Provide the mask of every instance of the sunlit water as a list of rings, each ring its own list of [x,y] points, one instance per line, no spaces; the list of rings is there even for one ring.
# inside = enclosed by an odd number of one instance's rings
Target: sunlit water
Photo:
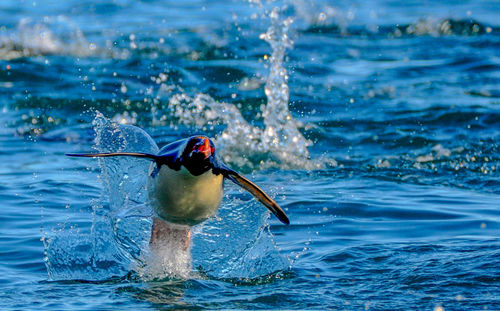
[[[500,309],[500,158],[498,148],[500,137],[500,5],[494,1],[467,3],[452,1],[424,5],[420,2],[359,1],[211,2],[67,1],[59,4],[49,1],[4,1],[0,3],[0,175],[0,305],[5,309],[211,308],[234,309],[394,309],[455,310]],[[65,157],[63,153],[90,151],[155,151],[166,143],[200,132],[214,138],[221,159],[256,182],[276,199],[290,217],[291,225],[286,227],[270,216],[265,208],[230,182],[225,185],[225,196],[217,216],[194,228],[190,252],[173,243],[159,259],[148,248],[152,214],[145,186],[150,162],[138,159],[78,159]]]

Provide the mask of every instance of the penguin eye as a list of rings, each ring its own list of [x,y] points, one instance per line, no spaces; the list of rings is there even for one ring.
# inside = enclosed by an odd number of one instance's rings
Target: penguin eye
[[[191,139],[187,147],[185,148],[188,149],[193,150],[197,150],[199,146],[203,144],[203,139],[200,137],[195,137]]]

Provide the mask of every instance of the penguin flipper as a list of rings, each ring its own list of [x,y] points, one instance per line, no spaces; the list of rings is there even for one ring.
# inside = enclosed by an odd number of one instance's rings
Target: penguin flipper
[[[113,153],[68,153],[64,154],[67,156],[76,157],[106,157],[121,156],[125,156],[142,157],[154,159],[158,158],[158,156],[156,155],[146,153],[126,152],[115,152]]]
[[[251,194],[261,203],[267,208],[283,223],[288,225],[290,222],[287,216],[280,206],[271,198],[259,187],[245,177],[234,171],[224,166],[225,167],[220,168],[220,172],[227,178],[247,191]]]
[[[127,156],[149,159],[155,161],[159,169],[163,163],[172,169],[178,171],[180,168],[180,161],[176,153],[155,155],[154,154],[133,152],[115,152],[111,153],[67,153],[66,156],[77,157],[104,157]]]
[[[155,155],[146,153],[126,152],[116,152],[112,153],[67,153],[66,156],[77,157],[104,157],[125,156],[130,156],[134,157],[147,158],[151,159],[155,161],[157,161],[162,157]]]
[[[66,156],[75,157],[105,157],[126,156],[144,158],[152,160],[156,163],[159,168],[162,164],[166,164],[169,166],[171,165],[168,160],[170,160],[168,158],[164,156],[160,156],[146,153],[126,152],[115,152],[113,153],[77,153],[67,153]]]

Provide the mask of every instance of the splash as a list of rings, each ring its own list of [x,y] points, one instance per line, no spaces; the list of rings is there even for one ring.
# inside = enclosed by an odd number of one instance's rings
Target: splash
[[[101,280],[124,276],[136,266],[141,265],[142,250],[147,248],[147,241],[149,237],[151,225],[150,216],[152,211],[146,203],[145,180],[149,162],[136,159],[113,158],[108,161],[99,161],[101,172],[100,178],[105,189],[106,196],[91,204],[92,211],[91,215],[74,215],[74,222],[82,223],[86,222],[91,224],[76,230],[61,228],[57,229],[54,236],[47,239],[46,248],[46,262],[49,278],[53,280]],[[114,124],[98,113],[93,123],[96,134],[95,143],[95,148],[99,152],[124,151],[133,150],[145,152],[157,152],[158,148],[149,135],[139,128],[131,126]]]
[[[346,11],[327,3],[311,1],[297,0],[288,4],[293,7],[295,15],[302,25],[299,26],[309,32],[334,32],[343,34],[347,34],[347,29],[349,24],[354,18],[355,14],[353,10],[349,9]]]
[[[217,216],[207,221],[194,231],[193,244],[193,265],[204,273],[217,278],[230,279],[237,278],[252,279],[286,270],[291,266],[289,259],[280,254],[273,240],[273,236],[269,229],[269,213],[263,211],[262,207],[254,200],[240,193],[238,189],[232,188],[224,199]]]
[[[225,127],[215,140],[224,160],[244,169],[251,170],[258,168],[278,167],[288,169],[298,168],[307,169],[318,169],[324,167],[324,162],[311,159],[308,149],[312,144],[298,129],[302,125],[293,118],[288,108],[289,98],[288,74],[283,65],[286,49],[292,47],[292,42],[288,36],[288,31],[292,22],[292,18],[280,19],[279,8],[275,8],[269,15],[271,20],[271,26],[259,37],[271,45],[272,53],[269,59],[269,74],[265,86],[265,94],[267,98],[267,105],[262,106],[262,116],[265,128],[256,127],[249,124],[241,114],[237,107],[231,104],[217,101],[205,94],[199,94],[194,97],[189,96],[184,93],[176,94],[169,98],[169,112],[179,123],[206,131],[213,131],[221,125]]]
[[[191,276],[192,262],[190,248],[190,228],[186,226],[181,226],[164,222],[156,218],[153,223],[155,227],[148,250],[144,255],[146,265],[139,267],[138,272],[142,280],[152,280],[165,277],[187,279]],[[156,239],[152,237],[156,235]]]
[[[397,37],[405,35],[423,36],[428,35],[436,37],[441,36],[457,35],[468,36],[472,36],[479,35],[491,32],[492,28],[484,25],[472,19],[446,19],[438,20],[431,18],[424,18],[426,19],[421,19],[416,22],[409,25],[397,26],[393,34]]]
[[[197,270],[210,277],[222,278],[254,278],[289,268],[289,261],[279,254],[268,227],[268,213],[253,200],[231,188],[222,203],[218,216],[193,229],[191,249],[187,248],[183,240],[175,236],[154,247],[149,246],[153,213],[148,201],[146,185],[150,162],[142,159],[115,157],[117,158],[99,158],[100,176],[106,196],[92,204],[91,225],[87,229],[80,231],[62,229],[57,231],[54,237],[47,238],[46,248],[47,258],[46,263],[50,279],[55,280],[99,280],[121,277],[132,271],[141,280],[145,281],[169,278],[186,279],[198,276]],[[134,126],[116,124],[98,113],[93,123],[96,134],[95,149],[99,152],[124,152],[128,151],[158,153],[158,147],[151,137],[144,131]]]
[[[79,57],[83,57],[91,55],[96,48],[95,44],[88,42],[79,27],[67,17],[63,16],[59,16],[51,17],[47,16],[38,22],[29,18],[24,18],[20,20],[16,29],[7,35],[0,36],[0,59],[5,60],[9,60],[18,58],[45,55],[71,55]]]
[[[292,22],[291,17],[281,21],[279,14],[279,10],[276,8],[270,13],[271,25],[266,32],[259,37],[270,44],[272,48],[272,53],[270,59],[270,72],[265,87],[265,92],[268,101],[262,112],[266,127],[264,131],[263,141],[266,146],[284,162],[288,161],[299,164],[310,157],[307,149],[312,143],[309,141],[299,132],[297,123],[293,118],[288,108],[289,97],[288,76],[287,70],[283,67],[283,63],[286,49],[292,47],[292,42],[288,36],[288,29]]]

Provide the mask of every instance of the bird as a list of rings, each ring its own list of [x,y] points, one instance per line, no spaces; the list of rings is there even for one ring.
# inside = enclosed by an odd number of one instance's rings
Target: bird
[[[224,180],[228,179],[250,193],[284,224],[290,224],[289,219],[284,211],[273,199],[254,183],[225,164],[218,158],[213,141],[206,136],[198,135],[175,141],[163,147],[157,154],[134,152],[88,153],[67,153],[66,156],[77,157],[106,157],[127,156],[147,159],[152,161],[148,174],[147,189],[150,202],[155,214],[151,234],[150,244],[154,244],[166,237],[179,236],[184,240],[186,247],[189,247],[190,235],[190,227],[198,224],[215,215],[222,201]]]

